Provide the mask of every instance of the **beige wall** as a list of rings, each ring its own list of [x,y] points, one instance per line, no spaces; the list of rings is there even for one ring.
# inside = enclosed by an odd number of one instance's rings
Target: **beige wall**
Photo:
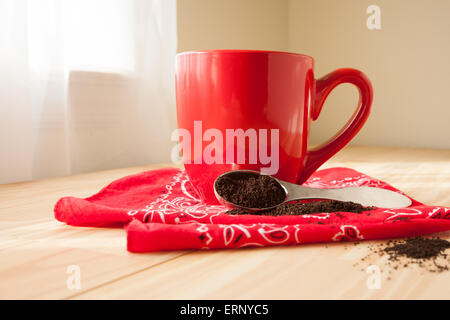
[[[178,20],[178,52],[191,50],[210,49],[251,49],[274,50],[286,50],[288,46],[288,1],[284,0],[178,0],[177,4]]]
[[[352,143],[358,144],[419,147],[450,148],[450,107],[447,96],[450,91],[450,0],[377,0],[373,1],[355,0],[238,0],[178,0],[178,23],[179,51],[199,49],[226,48],[285,50],[313,55],[316,61],[316,78],[340,67],[353,67],[364,71],[373,82],[375,94],[373,111],[365,127]],[[357,100],[357,91],[349,85],[342,85],[331,94],[318,121],[313,125],[310,140],[315,143],[323,141],[334,134],[352,114]],[[366,26],[366,7],[374,3],[381,7],[382,29],[370,31]]]
[[[354,142],[360,144],[446,148],[450,148],[450,105],[447,100],[450,89],[450,1],[446,0],[375,0],[307,1],[291,0],[289,4],[289,42],[291,51],[309,54],[316,58],[316,78],[338,67],[355,67],[365,72],[373,82],[374,90],[374,100],[373,111],[366,125]],[[341,86],[328,100],[318,123],[313,126],[311,138],[315,142],[324,140],[335,132],[353,112],[356,99],[356,90],[349,86]],[[381,9],[381,30],[368,30],[366,26],[366,8],[371,4],[378,4]]]

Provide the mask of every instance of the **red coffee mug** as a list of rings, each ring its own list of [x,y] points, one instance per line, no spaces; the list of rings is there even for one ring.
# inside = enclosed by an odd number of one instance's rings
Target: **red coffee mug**
[[[360,130],[368,117],[373,99],[373,90],[369,79],[360,71],[353,69],[338,69],[317,80],[313,76],[314,59],[306,55],[282,52],[245,50],[207,50],[181,53],[177,55],[176,66],[176,89],[178,125],[185,169],[195,189],[203,201],[209,203],[217,203],[213,190],[213,183],[217,176],[227,171],[241,169],[273,171],[267,173],[286,181],[301,184],[321,165],[346,145]],[[352,83],[359,89],[360,97],[357,109],[352,117],[342,129],[333,137],[313,150],[307,150],[307,144],[310,121],[318,118],[324,102],[329,93],[340,83]]]

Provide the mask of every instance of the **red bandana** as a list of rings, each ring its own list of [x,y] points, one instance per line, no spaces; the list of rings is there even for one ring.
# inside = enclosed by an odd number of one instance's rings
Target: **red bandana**
[[[126,225],[128,250],[132,252],[148,252],[152,251],[209,248],[236,248],[254,246],[288,245],[321,242],[380,239],[414,236],[450,230],[450,208],[444,207],[426,206],[414,200],[409,208],[391,209],[381,208],[361,213],[322,213],[291,216],[231,215],[223,213],[227,210],[224,206],[202,204],[195,193],[184,171],[176,168],[165,168],[132,175],[116,180],[96,194],[85,199],[65,197],[58,201],[54,210],[56,219],[71,225],[78,226],[113,227]],[[348,168],[332,168],[315,172],[305,183],[305,186],[321,188],[336,188],[352,186],[368,186],[400,191],[385,183]]]

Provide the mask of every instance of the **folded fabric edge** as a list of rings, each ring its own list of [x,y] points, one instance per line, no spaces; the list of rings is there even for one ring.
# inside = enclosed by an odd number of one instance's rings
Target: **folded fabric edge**
[[[96,204],[94,205],[86,200],[72,197],[63,197],[57,201],[54,207],[54,216],[56,220],[73,226],[86,227],[113,228],[122,227],[130,221],[130,218],[123,214],[122,210]],[[108,220],[105,220],[105,213],[108,213]],[[111,214],[114,214],[114,219],[111,219]],[[89,213],[92,211],[96,211],[91,214]]]
[[[248,227],[261,227],[253,231],[252,236],[265,238],[265,241],[238,243],[242,236],[238,236],[234,239],[227,239],[227,228],[234,227],[242,231],[246,225],[226,225],[192,223],[186,224],[172,225],[157,223],[144,223],[135,219],[126,226],[127,238],[127,250],[134,253],[196,249],[226,249],[262,246],[292,245],[333,242],[376,240],[411,237],[431,234],[450,230],[450,220],[444,219],[429,219],[423,218],[402,222],[382,223],[367,225],[360,225],[356,224],[350,225],[314,225],[313,228],[310,224],[283,226],[285,225],[261,224],[247,225]],[[276,238],[269,239],[267,234],[284,232],[287,236],[285,243]],[[242,234],[251,238],[247,231]]]

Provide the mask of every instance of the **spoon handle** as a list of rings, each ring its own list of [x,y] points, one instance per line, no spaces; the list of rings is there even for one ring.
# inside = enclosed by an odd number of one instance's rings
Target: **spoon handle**
[[[280,181],[285,188],[287,189],[288,193],[287,201],[306,199],[325,199],[345,201],[350,201],[362,204],[364,206],[372,206],[384,208],[401,208],[410,206],[412,202],[409,198],[397,192],[389,190],[373,187],[350,187],[331,189],[323,189],[306,187],[282,181]]]

